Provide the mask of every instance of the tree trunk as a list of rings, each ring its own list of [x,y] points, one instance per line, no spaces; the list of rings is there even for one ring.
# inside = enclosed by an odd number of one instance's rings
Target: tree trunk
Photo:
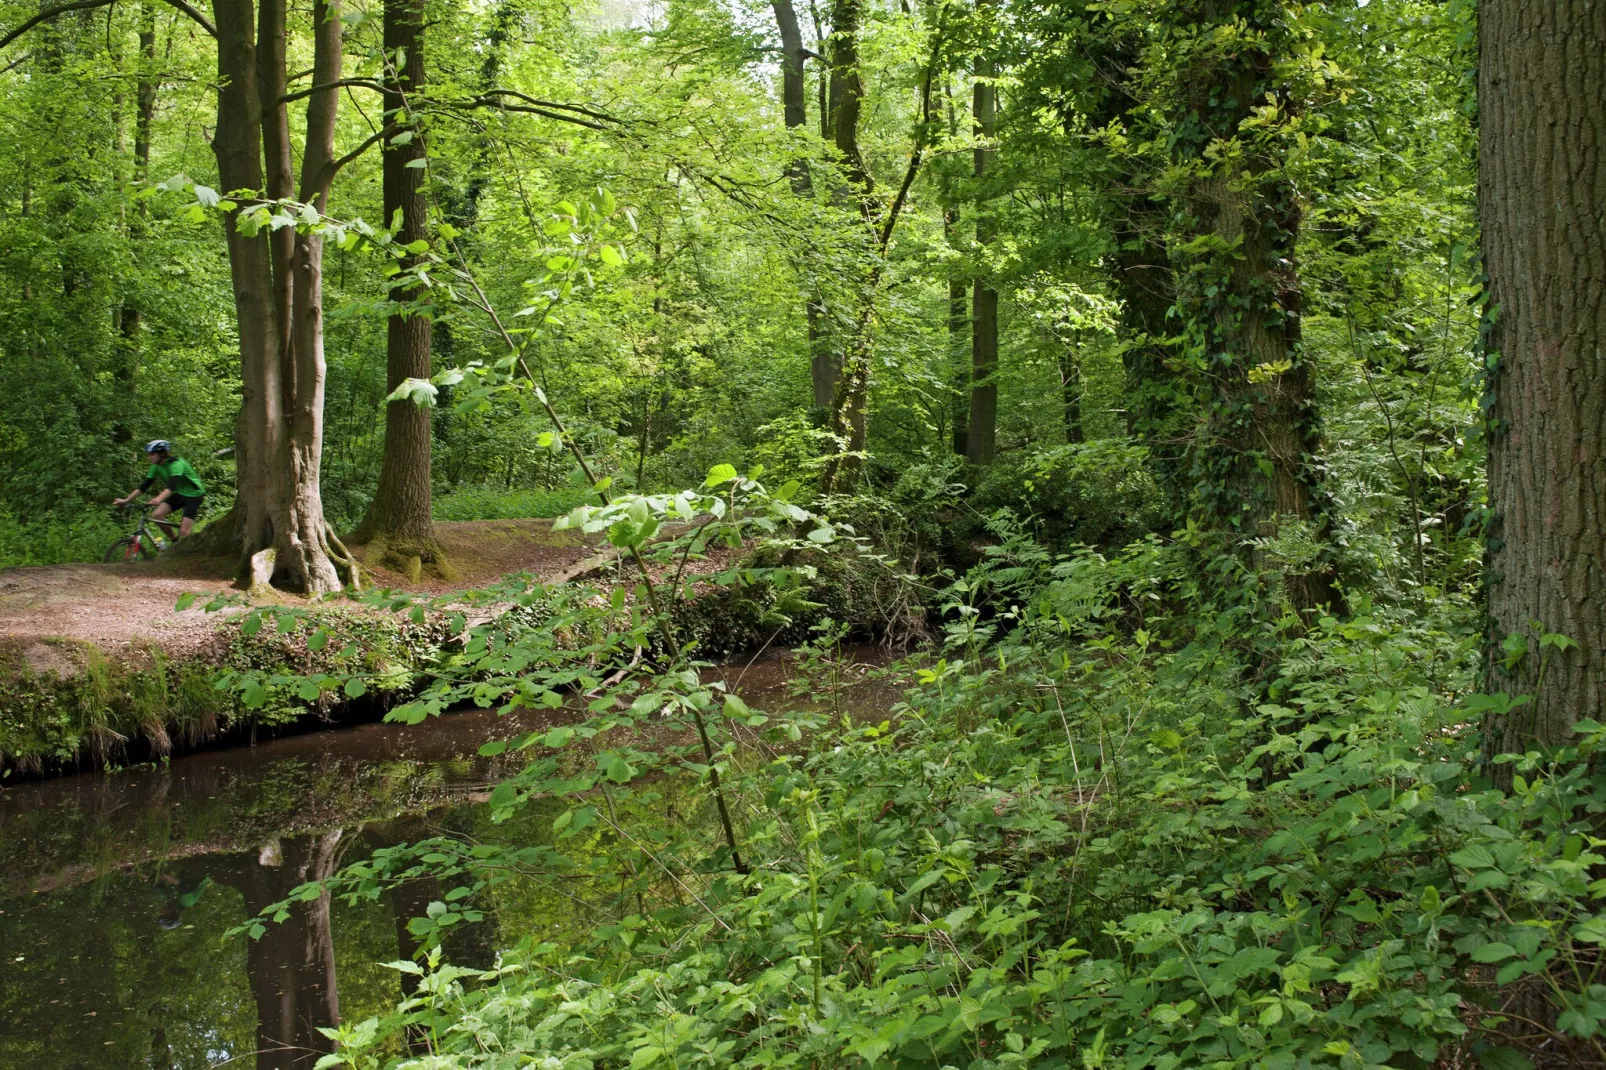
[[[1568,742],[1577,720],[1606,718],[1606,574],[1600,561],[1606,521],[1606,100],[1606,5],[1596,0],[1549,0],[1543,3],[1484,0],[1479,5],[1480,196],[1484,263],[1489,277],[1488,360],[1490,393],[1488,480],[1493,519],[1487,536],[1491,690],[1533,696],[1533,701],[1493,723],[1486,743],[1491,754]],[[1577,648],[1540,649],[1542,633],[1564,634]],[[1501,648],[1512,635],[1527,642],[1525,656]]]
[[[340,589],[340,580],[329,557],[328,528],[322,508],[320,483],[326,366],[323,342],[322,276],[323,272],[323,240],[321,234],[296,232],[293,237],[291,294],[292,310],[286,395],[289,420],[279,514],[276,520],[276,580],[294,590],[318,594]],[[330,90],[308,97],[299,199],[324,212],[332,179],[338,92]],[[313,85],[338,81],[343,64],[340,0],[313,0],[312,12],[315,47]]]
[[[256,60],[265,168],[265,194],[272,199],[289,199],[295,196],[293,161],[287,103],[283,100],[288,88],[287,0],[259,0]],[[269,236],[272,264],[275,313],[281,326],[282,405],[287,412],[292,408],[295,387],[292,331],[295,234],[289,227],[272,231]]]
[[[383,541],[385,557],[411,574],[424,562],[436,562],[441,556],[431,517],[431,411],[408,400],[387,403],[384,453],[377,491],[356,537],[362,541]],[[400,211],[401,228],[396,239],[404,244],[427,238],[423,166],[409,166],[427,159],[423,128],[405,120],[415,113],[410,99],[425,83],[423,0],[386,0],[384,7],[384,50],[392,58],[400,48],[406,53],[403,69],[388,68],[384,106],[387,115],[395,116],[412,136],[402,144],[387,143],[383,159],[383,212],[388,226]],[[387,322],[387,390],[393,390],[408,378],[427,379],[431,372],[432,324],[426,309],[418,307],[428,290],[403,285],[392,290],[389,298],[397,307]]]
[[[1082,419],[1081,403],[1084,386],[1080,359],[1076,347],[1069,345],[1061,352],[1060,363],[1062,402],[1066,442],[1071,445],[1084,443],[1085,437]]]
[[[155,61],[156,26],[155,15],[155,0],[144,0],[139,10],[133,154],[135,183],[144,183],[149,177],[151,134],[157,96]],[[142,363],[143,323],[142,310],[137,296],[129,295],[124,298],[119,314],[119,326],[122,337],[123,354],[117,370],[117,377],[131,391],[137,387],[139,369]],[[129,227],[130,242],[139,256],[139,246],[147,235],[148,201],[139,200]]]
[[[864,93],[858,47],[863,15],[863,0],[834,0],[830,38],[829,127],[832,142],[839,154],[849,184],[837,192],[840,202],[853,198],[868,229],[874,225],[873,186],[857,140]],[[832,414],[832,428],[842,440],[841,451],[856,456],[864,449],[866,434],[869,342],[868,335],[878,269],[871,269],[869,281],[862,288],[859,308],[841,353],[829,350],[815,354],[811,363],[817,400],[823,396],[821,386],[827,380],[831,383],[829,409]],[[831,463],[825,483],[833,485],[840,462]],[[846,464],[850,469],[857,462],[850,457]],[[863,357],[863,368],[855,363]]]
[[[242,410],[236,429],[237,501],[231,517],[213,526],[222,529],[224,540],[241,552],[242,565],[253,554],[272,545],[278,492],[277,463],[283,434],[282,379],[280,372],[280,320],[276,312],[272,256],[265,231],[247,237],[236,229],[237,211],[224,217],[241,354]],[[251,0],[215,0],[214,7],[218,36],[219,112],[213,143],[223,191],[263,189],[261,101],[258,94]]]
[[[1207,6],[1211,20],[1248,29],[1255,44],[1210,38],[1210,54],[1194,56],[1195,83],[1189,83],[1190,111],[1177,117],[1178,127],[1199,132],[1176,139],[1176,163],[1194,173],[1183,203],[1188,221],[1175,257],[1183,279],[1178,292],[1188,358],[1204,413],[1192,445],[1192,471],[1199,473],[1194,507],[1206,528],[1217,532],[1258,571],[1268,566],[1249,546],[1249,539],[1276,536],[1287,517],[1309,522],[1318,540],[1328,531],[1327,497],[1321,485],[1320,434],[1311,365],[1301,345],[1302,294],[1295,257],[1302,212],[1293,183],[1286,174],[1281,134],[1242,126],[1271,94],[1284,114],[1297,110],[1298,103],[1277,80],[1271,49],[1278,20],[1257,0],[1227,0]],[[1297,610],[1338,605],[1330,566],[1321,561],[1311,570],[1285,576],[1285,595]],[[1216,140],[1238,140],[1239,150],[1214,154]]]
[[[970,404],[971,363],[968,311],[968,288],[964,280],[957,275],[949,279],[947,326],[952,384],[950,406],[952,413],[951,451],[957,456],[964,457],[967,451]],[[951,208],[944,211],[945,232],[950,249],[955,247],[957,213]]]
[[[771,0],[782,45],[782,94],[784,125],[789,130],[799,130],[807,124],[805,70],[806,54],[793,0]],[[817,286],[810,271],[805,307],[813,407],[827,412],[832,402],[837,370],[833,355],[823,344],[820,331],[821,307],[816,295]],[[806,199],[812,196],[812,184],[806,159],[796,159],[789,167],[794,194]]]
[[[275,548],[274,581],[312,595],[340,589],[331,559],[319,485],[323,430],[324,360],[322,337],[322,237],[296,233],[290,228],[248,236],[239,232],[232,212],[226,222],[242,359],[242,412],[236,431],[237,497],[234,512],[217,525],[226,541],[240,549],[242,577],[250,574],[250,558],[262,549]],[[283,0],[266,0],[259,15],[260,50],[253,36],[251,0],[215,0],[218,29],[219,114],[213,145],[224,190],[267,190],[270,196],[293,196],[283,165],[290,159],[288,121],[281,102],[286,78],[283,64],[285,31]],[[309,97],[300,198],[322,210],[334,172],[333,139],[338,96],[332,90]],[[314,85],[338,80],[342,61],[338,0],[314,2]]]
[[[996,453],[998,330],[998,297],[984,266],[972,283],[972,376],[966,450],[966,460],[975,465],[991,465]],[[975,177],[979,180],[984,177],[995,151],[993,142],[996,132],[996,89],[991,80],[995,73],[995,64],[985,54],[976,61],[976,82],[973,88],[973,128],[979,141],[973,153]],[[995,221],[985,209],[977,215],[976,239],[983,256],[993,240]]]

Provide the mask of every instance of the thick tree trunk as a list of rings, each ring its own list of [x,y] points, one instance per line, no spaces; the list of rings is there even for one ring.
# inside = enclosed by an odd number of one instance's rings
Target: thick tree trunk
[[[1489,421],[1489,493],[1493,515],[1488,540],[1491,690],[1533,696],[1533,701],[1490,724],[1489,753],[1521,752],[1531,744],[1563,744],[1579,719],[1606,719],[1606,448],[1606,87],[1606,4],[1596,0],[1484,0],[1479,5],[1480,194],[1484,264],[1489,277],[1488,357],[1493,404]],[[1563,634],[1578,646],[1564,650],[1539,648],[1541,633]],[[1512,635],[1526,641],[1527,654],[1518,658],[1501,646]]]
[[[241,575],[249,575],[249,558],[262,549],[275,549],[274,581],[313,595],[339,589],[339,579],[331,562],[319,486],[323,426],[324,358],[322,340],[322,237],[295,233],[289,228],[247,236],[238,232],[232,212],[226,222],[242,359],[242,412],[236,431],[237,499],[233,513],[215,526],[222,531],[208,545],[231,544],[241,552]],[[219,113],[213,144],[224,190],[268,191],[271,196],[293,196],[284,168],[290,157],[288,121],[283,106],[284,7],[281,0],[266,0],[257,26],[264,47],[258,50],[250,0],[215,0],[218,29]],[[308,104],[301,198],[322,209],[333,174],[333,137],[337,98],[333,91],[314,94]],[[338,3],[314,3],[314,85],[337,80],[342,64]]]
[[[390,402],[386,409],[386,437],[377,493],[356,536],[362,541],[384,543],[382,554],[409,573],[441,556],[431,519],[431,411],[408,400]],[[400,211],[401,227],[397,240],[406,243],[426,238],[426,209],[422,166],[413,166],[427,157],[423,129],[408,123],[409,140],[385,145],[383,164],[383,212],[388,225]],[[387,79],[384,109],[400,121],[413,114],[412,95],[421,91],[425,83],[423,0],[386,0],[384,11],[384,50],[389,57],[404,49],[406,65]],[[416,287],[396,287],[389,296],[402,311],[393,312],[387,323],[387,385],[391,391],[408,378],[427,379],[431,372],[432,325],[429,316],[415,305],[428,292]]]
[[[320,482],[326,366],[323,342],[322,276],[323,272],[323,238],[318,233],[294,233],[292,248],[291,310],[286,389],[288,422],[276,533],[275,582],[313,595],[340,589],[340,579],[329,556],[328,529],[322,507]],[[299,199],[324,212],[333,172],[338,93],[326,90],[308,98]],[[338,81],[343,64],[339,0],[314,0],[312,14],[315,47],[313,85]]]
[[[280,320],[276,312],[272,257],[266,232],[245,236],[235,226],[238,213],[229,213],[225,221],[241,354],[242,412],[236,431],[237,499],[232,516],[219,525],[228,544],[241,552],[242,560],[272,545],[278,486],[277,465],[283,433]],[[251,0],[214,0],[218,38],[219,112],[213,146],[224,191],[263,189],[261,102],[257,93],[253,16]]]
[[[965,456],[972,465],[990,465],[996,454],[998,330],[998,296],[984,268],[972,283],[972,365],[970,407]],[[973,153],[975,175],[979,181],[984,177],[995,151],[992,143],[996,133],[996,89],[991,80],[996,72],[994,62],[985,56],[977,60],[972,112],[974,130],[979,142]],[[984,254],[994,238],[995,221],[984,209],[977,215],[976,242]]]
[[[841,156],[851,187],[843,197],[856,196],[863,202],[869,198],[872,191],[857,138],[864,94],[864,87],[860,70],[858,46],[863,14],[863,0],[834,0],[830,40],[829,119],[830,138]]]
[[[1194,109],[1181,122],[1201,133],[1177,140],[1178,163],[1195,173],[1184,200],[1188,223],[1175,258],[1184,274],[1178,293],[1189,363],[1198,370],[1195,388],[1204,412],[1192,444],[1192,471],[1197,474],[1195,509],[1205,526],[1222,534],[1255,570],[1268,567],[1249,546],[1252,539],[1275,536],[1288,517],[1309,523],[1317,539],[1326,537],[1329,521],[1327,496],[1321,485],[1320,433],[1311,364],[1303,350],[1301,331],[1302,294],[1295,258],[1302,213],[1275,134],[1241,126],[1270,94],[1285,113],[1299,106],[1275,80],[1273,57],[1264,49],[1234,42],[1230,53],[1195,56],[1198,83],[1188,85]],[[1320,561],[1312,570],[1285,576],[1285,596],[1301,612],[1339,604],[1330,567]],[[1213,17],[1273,36],[1277,20],[1256,0],[1223,0],[1207,7]],[[1215,154],[1210,150],[1216,139],[1238,139],[1241,151]]]
[[[259,0],[256,57],[257,90],[260,102],[265,171],[263,188],[270,199],[288,199],[295,196],[293,161],[287,103],[283,99],[287,91],[287,0]],[[293,269],[295,234],[290,228],[282,228],[269,234],[272,264],[275,313],[281,326],[281,367],[283,371],[283,406],[287,412],[292,406],[295,386],[292,330],[294,273]]]

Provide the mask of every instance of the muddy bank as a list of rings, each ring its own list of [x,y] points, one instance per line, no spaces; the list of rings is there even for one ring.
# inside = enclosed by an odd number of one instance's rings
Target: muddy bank
[[[194,563],[158,561],[153,566],[71,566],[0,574],[0,767],[9,780],[135,763],[210,747],[245,743],[279,734],[380,719],[386,710],[415,693],[465,643],[473,626],[495,628],[509,603],[454,608],[452,597],[425,585],[407,595],[438,595],[431,610],[396,611],[411,599],[399,599],[394,606],[350,601],[268,603],[269,608],[295,608],[294,616],[251,623],[253,607],[234,603],[217,612],[175,611],[180,594],[198,594],[197,605],[228,590],[222,580],[197,573]],[[783,649],[807,638],[811,626],[826,615],[848,623],[856,636],[877,636],[884,629],[886,578],[849,559],[829,558],[800,584],[781,592],[766,582],[711,583],[696,586],[675,612],[677,629],[712,661],[764,649]],[[488,583],[497,577],[472,574],[487,567],[520,566],[534,591],[583,578],[603,599],[615,585],[630,591],[634,578],[617,574],[616,559],[568,533],[551,532],[544,523],[506,521],[453,525],[489,547],[470,571],[474,582]],[[717,565],[726,570],[766,562],[734,553]]]

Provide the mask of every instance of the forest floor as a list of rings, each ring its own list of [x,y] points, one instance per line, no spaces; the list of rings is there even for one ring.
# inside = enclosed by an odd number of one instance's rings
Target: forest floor
[[[170,654],[192,653],[214,635],[219,618],[199,606],[175,613],[176,601],[187,592],[199,595],[198,604],[233,589],[234,561],[170,555],[151,562],[24,567],[0,571],[0,638],[25,642],[26,657],[34,671],[71,671],[64,654],[43,639],[66,639],[93,643],[112,654],[137,642],[151,642]],[[596,543],[572,532],[556,532],[545,518],[436,523],[437,535],[447,550],[448,578],[428,574],[414,584],[398,573],[370,566],[364,570],[370,585],[437,595],[489,583],[509,574],[527,572],[546,582],[567,578],[596,551]],[[361,557],[363,546],[352,549]]]

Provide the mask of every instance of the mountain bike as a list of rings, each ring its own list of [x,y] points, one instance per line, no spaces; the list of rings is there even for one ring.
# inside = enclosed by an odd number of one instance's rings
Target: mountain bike
[[[132,503],[121,508],[126,511],[139,510],[140,514],[133,533],[113,542],[107,549],[103,557],[104,562],[109,563],[139,559],[151,559],[171,546],[175,538],[150,517],[154,506]]]

